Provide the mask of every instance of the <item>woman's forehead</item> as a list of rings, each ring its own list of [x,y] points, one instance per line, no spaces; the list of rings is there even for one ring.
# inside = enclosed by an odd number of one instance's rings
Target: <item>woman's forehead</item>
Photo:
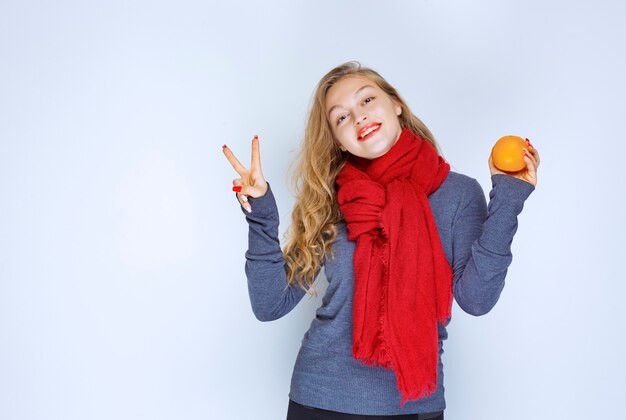
[[[367,77],[360,75],[352,75],[348,76],[345,76],[334,84],[329,90],[328,93],[335,93],[339,91],[343,91],[346,93],[350,93],[349,90],[355,91],[363,85],[370,85],[376,88],[376,83]]]
[[[342,105],[341,100],[345,98],[350,99],[366,87],[377,89],[379,89],[375,82],[364,76],[346,76],[334,84],[328,91],[326,97],[326,101],[327,113],[330,113],[335,106]]]

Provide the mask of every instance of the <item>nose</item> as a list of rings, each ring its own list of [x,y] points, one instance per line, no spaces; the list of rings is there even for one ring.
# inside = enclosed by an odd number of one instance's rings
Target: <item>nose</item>
[[[358,125],[362,123],[361,122],[362,120],[366,120],[367,118],[367,116],[366,115],[362,115],[356,119],[357,126]]]

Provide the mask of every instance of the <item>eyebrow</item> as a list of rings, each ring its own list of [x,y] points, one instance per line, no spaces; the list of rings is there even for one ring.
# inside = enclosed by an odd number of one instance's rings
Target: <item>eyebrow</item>
[[[375,87],[371,85],[364,85],[356,91],[353,97],[355,97],[364,89],[368,87],[373,87],[371,88]],[[330,117],[330,115],[335,108],[339,107],[339,105],[335,105],[329,109],[328,113],[328,117]]]

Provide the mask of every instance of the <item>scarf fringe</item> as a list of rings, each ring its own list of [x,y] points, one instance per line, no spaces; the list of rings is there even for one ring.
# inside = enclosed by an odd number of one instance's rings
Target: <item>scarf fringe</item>
[[[392,358],[386,342],[385,316],[387,312],[386,304],[388,292],[388,261],[386,257],[388,248],[387,240],[382,240],[382,251],[383,279],[384,278],[382,292],[380,298],[379,324],[378,344],[380,348],[379,357],[385,367],[385,365],[393,368]],[[381,223],[382,233],[386,238],[387,235],[384,224]]]
[[[386,240],[382,240],[383,256],[382,255],[383,275],[385,280],[379,302],[380,307],[378,323],[379,324],[378,333],[371,352],[365,353],[360,339],[354,340],[353,349],[353,356],[358,359],[361,363],[370,367],[374,366],[395,370],[390,351],[385,339],[385,322],[387,291],[387,281],[388,271],[387,258],[385,258],[388,244]],[[382,233],[385,238],[387,237],[384,227],[381,222]]]

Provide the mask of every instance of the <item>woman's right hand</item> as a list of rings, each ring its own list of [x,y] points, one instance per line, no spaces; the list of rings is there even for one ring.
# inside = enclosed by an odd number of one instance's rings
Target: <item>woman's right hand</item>
[[[258,136],[256,134],[252,141],[252,155],[250,169],[246,169],[239,161],[225,144],[222,146],[223,152],[226,157],[240,177],[233,180],[233,191],[237,191],[237,197],[242,206],[249,212],[253,211],[246,197],[253,197],[255,198],[263,196],[268,190],[268,185],[262,173],[260,158],[260,149]]]

